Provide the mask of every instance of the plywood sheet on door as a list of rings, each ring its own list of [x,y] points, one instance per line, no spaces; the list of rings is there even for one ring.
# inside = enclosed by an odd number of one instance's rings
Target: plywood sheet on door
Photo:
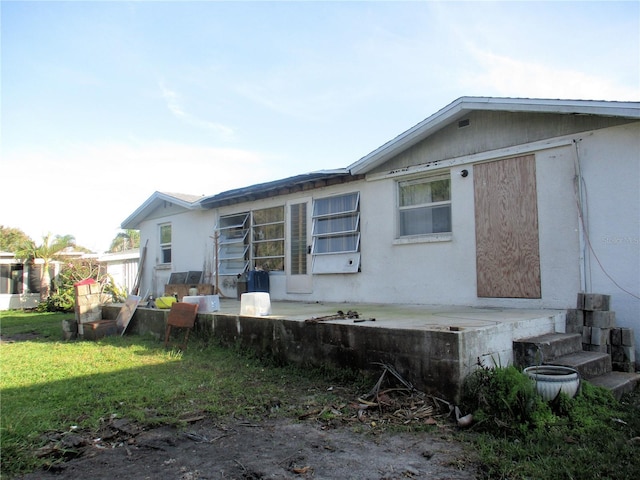
[[[532,154],[503,160],[474,165],[474,184],[477,270],[477,297],[524,298],[541,298],[541,290],[535,158]]]

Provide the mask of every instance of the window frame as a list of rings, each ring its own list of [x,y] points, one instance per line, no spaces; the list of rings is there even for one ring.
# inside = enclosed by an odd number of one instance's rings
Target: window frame
[[[215,229],[218,236],[217,265],[219,275],[242,275],[251,268],[262,268],[271,272],[285,272],[285,231],[286,225],[284,204],[244,211],[220,216]],[[256,239],[256,233],[262,227],[268,227],[275,225],[282,225],[282,237]],[[261,222],[256,222],[255,213],[272,209],[281,209],[280,216],[282,220]],[[256,247],[270,242],[280,244],[282,255],[257,255]],[[268,262],[275,259],[282,259],[278,262],[281,268],[269,268]],[[228,219],[230,223],[225,224]],[[226,230],[229,234],[225,235]]]
[[[246,258],[250,246],[247,241],[250,232],[249,223],[250,212],[239,212],[234,214],[224,215],[219,217],[216,232],[218,236],[217,261],[217,267],[219,275],[236,275],[244,273],[247,269],[250,260]],[[224,225],[226,219],[231,222]]]
[[[285,272],[285,210],[284,205],[278,205],[276,206],[257,209],[251,211],[251,236],[250,240],[251,256],[250,260],[253,267],[276,272]],[[261,239],[256,240],[256,232],[262,227],[278,226],[281,225],[282,231],[282,235],[278,237],[274,237]],[[256,220],[256,213],[268,210],[274,210],[280,208],[280,220],[258,223]],[[265,245],[270,243],[280,245],[281,254],[275,255],[257,255],[257,247],[261,245]],[[273,268],[269,267],[269,260],[280,259],[279,263],[282,268]],[[264,262],[260,265],[257,265],[260,261]]]
[[[163,223],[158,225],[158,237],[159,243],[160,259],[159,263],[162,265],[170,265],[172,262],[172,225],[169,221],[168,223]],[[169,230],[169,242],[164,241],[163,236],[163,231],[168,228]]]
[[[360,220],[360,191],[355,191],[318,198],[314,198],[313,202],[311,219],[312,223],[312,274],[320,274],[359,273],[361,257],[360,253],[361,243]],[[330,202],[339,200],[342,196],[344,199],[342,209],[338,201],[332,206]]]
[[[328,255],[359,252],[360,246],[360,241],[361,237],[360,230],[360,191],[353,192],[314,199],[313,203],[312,218],[312,253],[314,256],[321,255]],[[348,197],[355,196],[355,200],[350,208],[346,208],[341,210],[331,210],[327,212],[319,212],[318,209],[322,202],[327,201],[335,200],[341,197]],[[333,249],[332,244],[337,246],[338,242],[331,242],[332,239],[339,239],[342,238],[353,238],[352,248]],[[352,219],[352,224],[351,228],[345,228],[330,230],[321,229],[319,226],[325,224],[330,228],[331,223],[335,221],[335,223],[339,228],[341,221]],[[320,247],[324,244],[328,244],[328,250]]]
[[[414,241],[441,241],[450,240],[453,232],[452,215],[451,177],[450,172],[411,178],[396,181],[396,238],[395,243],[404,243]],[[433,231],[433,219],[426,230],[416,233],[403,233],[402,212],[417,211],[421,209],[433,209],[444,206],[448,207],[448,230]],[[402,205],[402,188],[406,186],[421,184],[428,184],[444,180],[449,181],[448,190],[448,199],[427,202],[423,202],[410,205]]]

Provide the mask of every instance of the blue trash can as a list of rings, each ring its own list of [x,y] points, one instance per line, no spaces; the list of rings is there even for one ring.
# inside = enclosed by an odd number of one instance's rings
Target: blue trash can
[[[269,275],[267,271],[257,270],[252,270],[248,272],[247,289],[248,292],[269,292]]]

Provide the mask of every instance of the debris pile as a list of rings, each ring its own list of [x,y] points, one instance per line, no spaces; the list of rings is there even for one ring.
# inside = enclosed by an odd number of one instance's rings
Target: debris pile
[[[408,425],[412,424],[435,425],[449,423],[448,417],[454,417],[459,427],[469,426],[473,420],[471,414],[463,416],[459,408],[446,400],[417,390],[412,384],[400,375],[392,365],[385,363],[375,363],[382,367],[383,371],[373,388],[365,395],[360,396],[347,409],[334,406],[314,410],[299,416],[299,420],[313,418],[322,419],[328,416],[339,417],[342,422],[348,423],[354,421],[369,424],[374,427],[380,425]],[[345,410],[350,413],[344,415]]]
[[[314,324],[326,321],[335,320],[339,320],[352,319],[354,323],[358,323],[368,321],[375,321],[375,318],[360,318],[360,314],[356,311],[350,310],[345,313],[341,310],[338,310],[336,314],[323,316],[319,317],[313,317],[305,320],[305,323],[309,323]]]

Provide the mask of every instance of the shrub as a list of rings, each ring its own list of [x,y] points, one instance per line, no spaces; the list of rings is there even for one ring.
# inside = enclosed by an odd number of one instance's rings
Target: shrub
[[[99,264],[89,260],[80,259],[70,261],[63,265],[59,274],[55,280],[55,289],[49,297],[38,305],[37,311],[42,312],[73,312],[75,304],[75,297],[74,284],[85,279],[91,278],[102,284],[102,288],[104,293],[110,294],[114,302],[124,302],[127,296],[126,291],[114,284],[113,280],[109,274],[103,274],[103,270]]]
[[[476,422],[476,428],[489,433],[502,434],[525,433],[530,430],[540,428],[555,421],[555,416],[550,408],[537,393],[533,382],[530,378],[513,366],[491,368],[481,367],[466,378],[463,387],[462,403],[466,411],[472,411]]]

